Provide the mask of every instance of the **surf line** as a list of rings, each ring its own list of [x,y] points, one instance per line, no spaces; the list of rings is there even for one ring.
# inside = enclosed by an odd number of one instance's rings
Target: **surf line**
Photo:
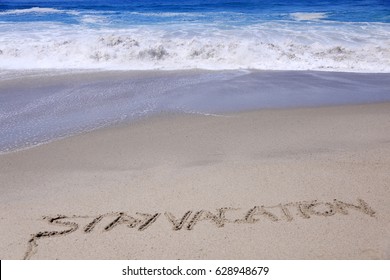
[[[338,215],[348,215],[353,212],[357,212],[374,218],[376,213],[363,199],[358,198],[356,203],[349,203],[334,199],[330,202],[326,202],[317,200],[282,203],[271,206],[255,206],[246,211],[242,212],[240,208],[226,207],[219,208],[214,211],[204,210],[189,210],[178,216],[168,211],[164,212],[164,216],[174,231],[187,230],[193,230],[197,223],[208,220],[210,225],[221,228],[228,224],[253,224],[259,222],[263,219],[273,222],[290,222],[297,218],[302,219],[309,219],[316,216],[327,217]],[[23,259],[29,259],[37,252],[38,244],[38,240],[45,238],[50,238],[59,237],[73,233],[80,229],[83,233],[88,234],[94,231],[99,227],[101,232],[108,232],[121,225],[129,228],[133,228],[141,232],[146,230],[162,216],[160,212],[148,213],[135,212],[135,214],[131,215],[125,212],[112,212],[94,216],[64,215],[45,216],[41,218],[51,225],[62,227],[64,229],[57,231],[41,231],[31,235],[27,245],[27,249]],[[87,223],[82,221],[87,219]]]

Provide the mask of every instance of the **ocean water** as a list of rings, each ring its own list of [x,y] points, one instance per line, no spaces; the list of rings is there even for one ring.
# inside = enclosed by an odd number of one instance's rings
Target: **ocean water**
[[[57,139],[161,113],[185,113],[210,115],[218,117],[226,113],[267,108],[297,107],[382,102],[390,102],[390,0],[384,0],[182,0],[61,0],[0,0],[0,154],[31,147]],[[145,71],[109,71],[105,70],[149,70]]]
[[[214,70],[231,69],[282,70],[318,70],[348,72],[390,72],[390,1],[386,0],[190,0],[61,0],[0,0],[0,70],[14,69],[90,69],[151,70],[209,69]]]

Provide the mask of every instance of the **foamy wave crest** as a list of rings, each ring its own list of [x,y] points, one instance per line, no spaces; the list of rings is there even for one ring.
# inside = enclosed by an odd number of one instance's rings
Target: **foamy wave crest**
[[[47,69],[51,68],[66,69],[74,68],[83,69],[104,69],[143,70],[160,69],[166,70],[183,69],[250,69],[273,70],[316,70],[370,72],[390,72],[390,25],[382,25],[348,26],[342,31],[331,26],[326,27],[307,29],[307,25],[288,27],[281,25],[260,25],[245,29],[225,30],[217,30],[198,31],[198,29],[176,31],[152,28],[146,28],[119,30],[96,30],[82,29],[56,33],[51,30],[38,32],[0,36],[0,69]]]
[[[84,23],[101,24],[109,22],[107,18],[103,16],[95,15],[83,15],[80,20],[80,22]]]
[[[0,15],[18,15],[22,14],[41,13],[47,14],[64,13],[77,14],[79,13],[75,11],[57,10],[59,9],[50,8],[32,7],[33,8],[25,9],[21,9],[9,10],[2,12],[0,12]]]
[[[327,13],[304,13],[301,12],[297,13],[291,13],[290,15],[294,20],[303,21],[308,21],[319,20],[327,18]]]

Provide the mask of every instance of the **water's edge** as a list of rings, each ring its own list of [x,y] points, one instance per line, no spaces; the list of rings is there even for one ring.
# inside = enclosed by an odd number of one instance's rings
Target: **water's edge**
[[[208,71],[193,70],[189,71],[68,71],[64,72],[60,71],[8,71],[0,81],[0,153],[6,153],[42,144],[58,139],[108,126],[129,122],[164,112],[169,113],[186,113],[211,115],[269,108],[309,107],[384,102],[390,101],[390,74],[353,73],[303,71]]]

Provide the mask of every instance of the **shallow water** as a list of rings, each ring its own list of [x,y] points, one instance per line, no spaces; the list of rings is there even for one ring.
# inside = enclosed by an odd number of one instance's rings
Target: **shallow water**
[[[13,77],[12,71],[7,74],[7,78],[0,82],[0,152],[7,152],[37,145],[56,139],[107,126],[130,121],[160,113],[188,113],[212,115],[266,108],[302,107],[366,103],[390,101],[390,74],[339,73],[304,71],[205,71],[109,72],[81,73],[58,75],[41,74],[32,72],[23,76],[17,71]]]

